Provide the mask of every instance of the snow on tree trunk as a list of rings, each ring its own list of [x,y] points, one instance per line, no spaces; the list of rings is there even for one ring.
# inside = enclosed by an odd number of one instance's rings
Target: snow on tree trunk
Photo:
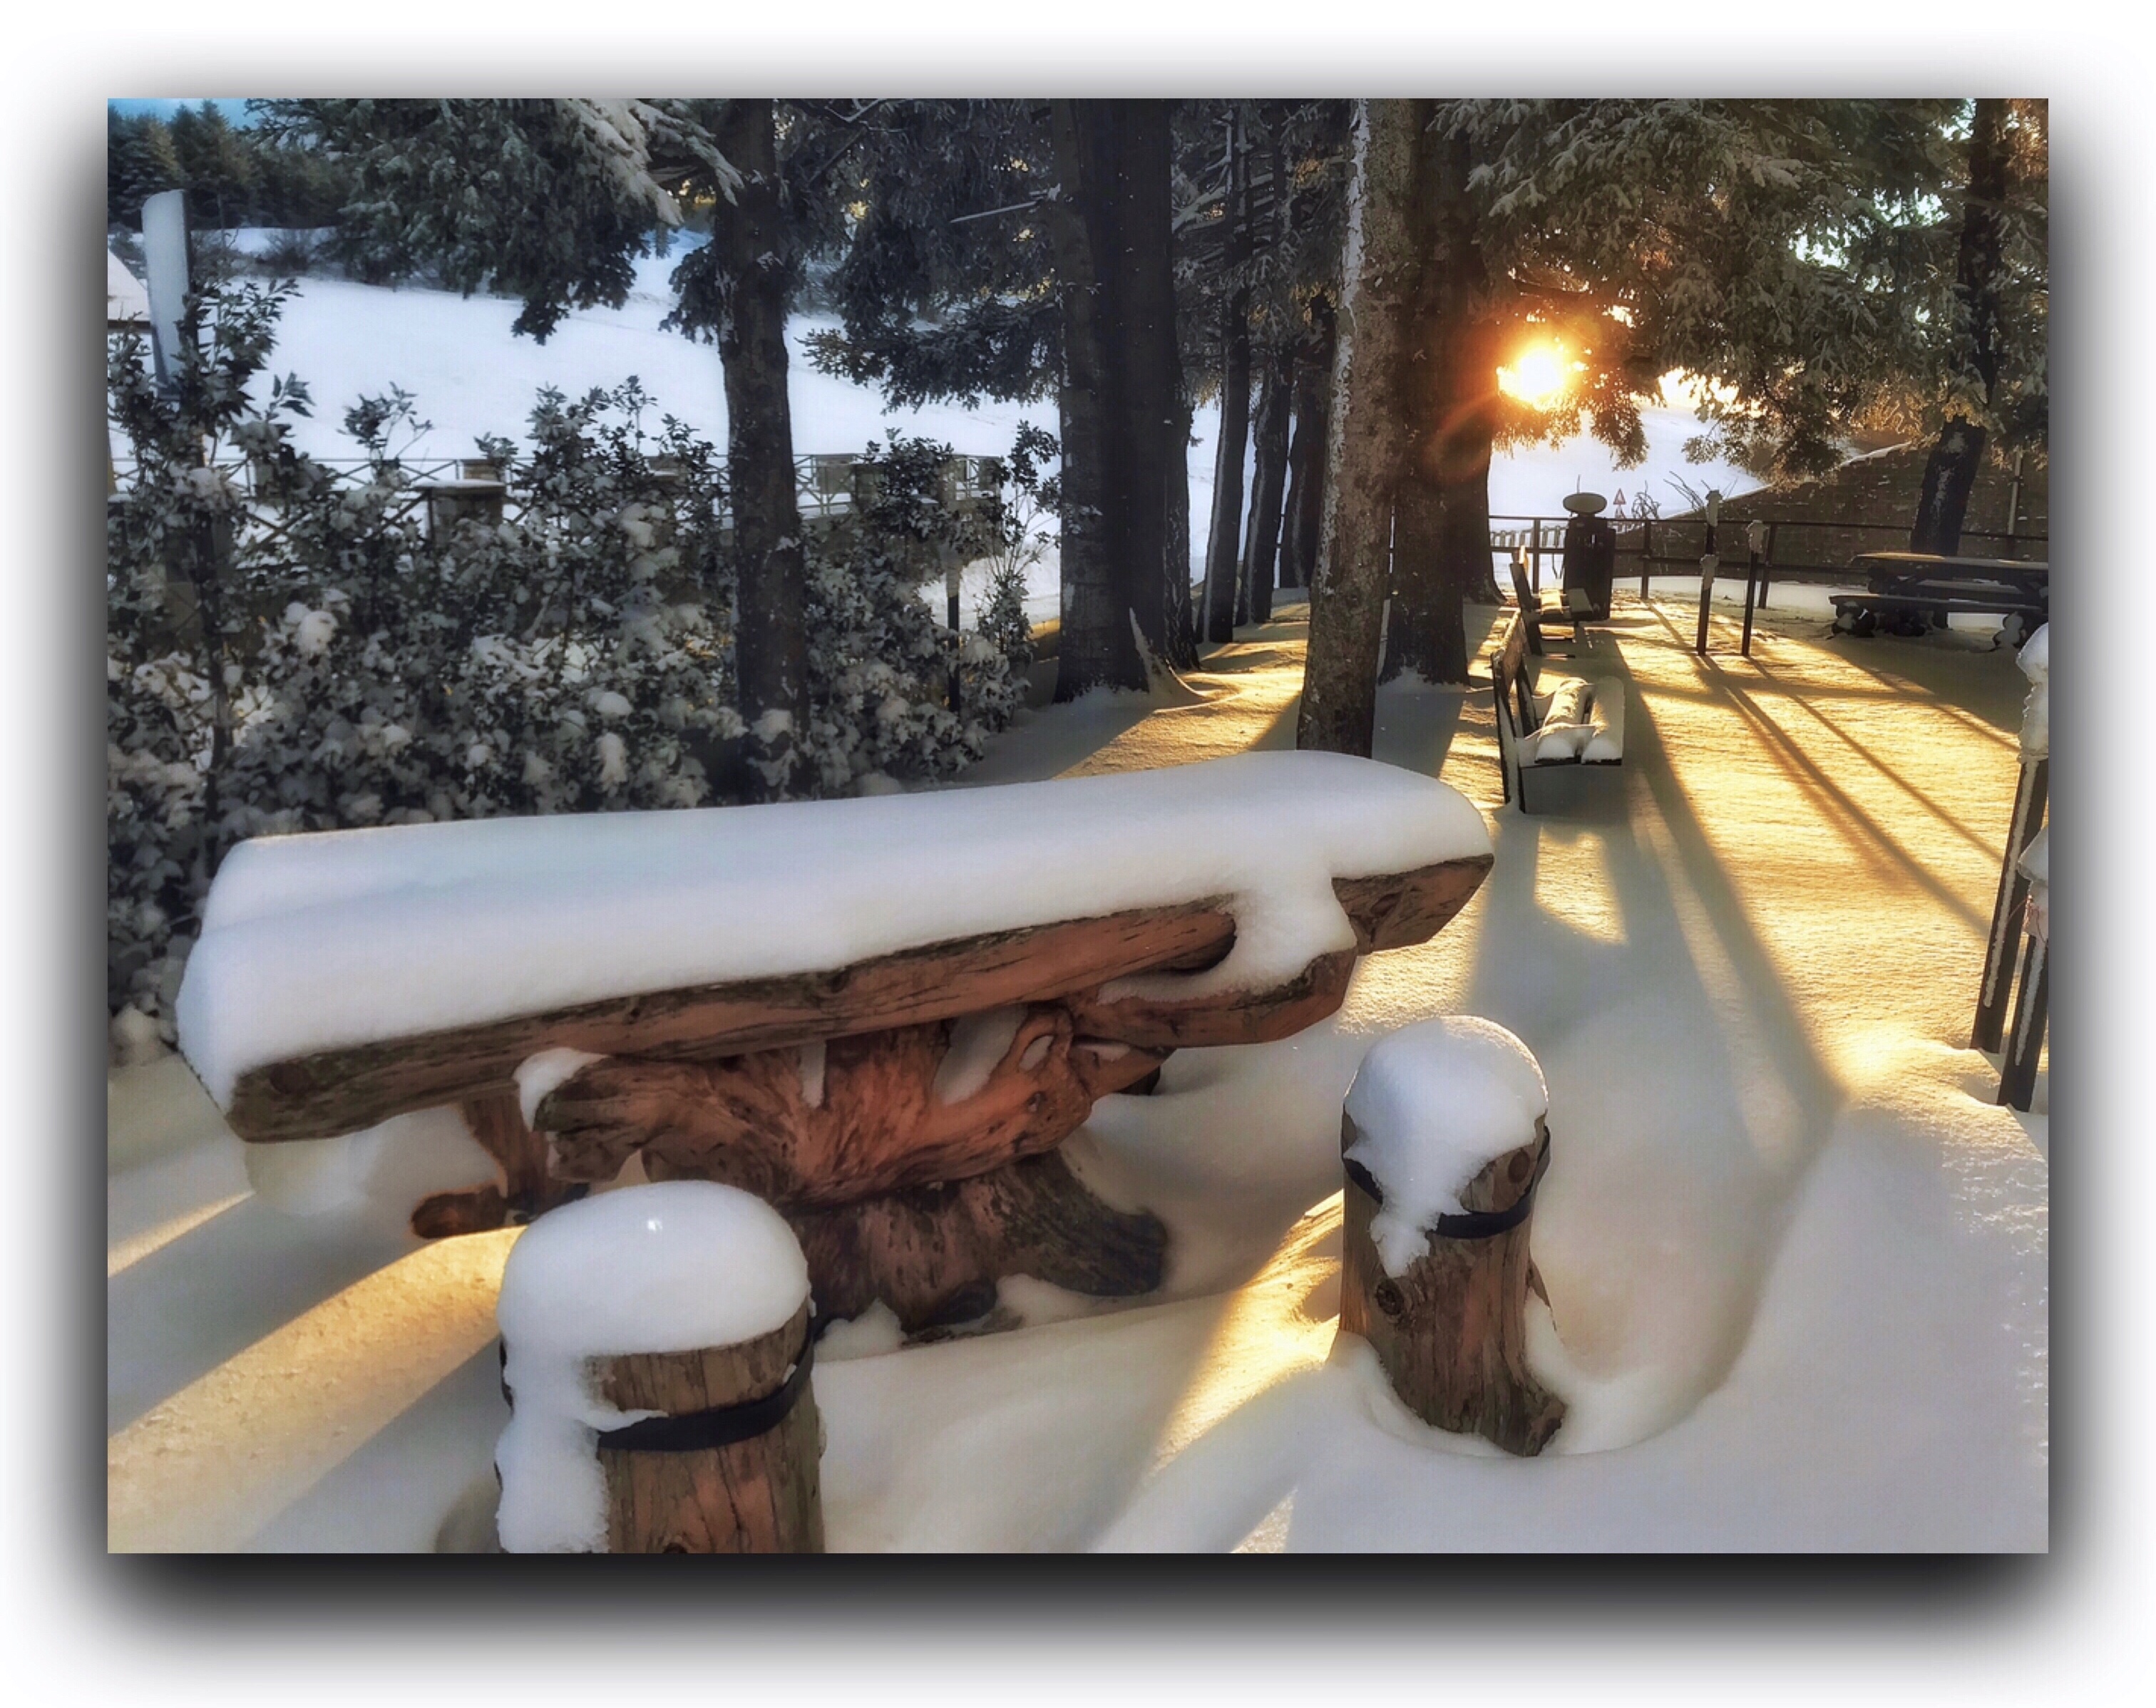
[[[1245,543],[1244,580],[1248,587],[1251,621],[1270,622],[1281,536],[1288,449],[1289,411],[1291,382],[1286,357],[1269,361],[1262,380],[1255,427],[1256,464]]]
[[[1297,746],[1366,755],[1371,751],[1394,500],[1405,440],[1398,369],[1420,259],[1412,245],[1407,218],[1420,114],[1414,102],[1379,100],[1360,103],[1354,126],[1354,156],[1333,390],[1332,437]]]
[[[738,572],[737,654],[742,716],[749,728],[750,757],[745,780],[751,798],[777,798],[788,794],[808,722],[803,594],[804,558],[793,462],[784,330],[788,308],[785,218],[780,203],[773,103],[769,99],[730,101],[719,130],[719,146],[743,177],[733,205],[720,207],[714,232],[730,291],[730,309],[720,339],[728,416],[728,471]]]
[[[1996,98],[1977,100],[1969,145],[1969,177],[1959,238],[1954,293],[1957,324],[1954,384],[1972,402],[1989,410],[1996,389],[1999,368],[2000,282],[2003,268],[2003,211],[2007,192],[2006,101]],[[1964,409],[1951,409],[1927,464],[1909,549],[1952,555],[1958,553],[1969,500],[1987,446],[1987,428]]]

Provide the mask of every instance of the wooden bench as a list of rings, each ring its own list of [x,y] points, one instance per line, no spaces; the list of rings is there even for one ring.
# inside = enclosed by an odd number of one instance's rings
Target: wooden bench
[[[1584,589],[1574,589],[1563,603],[1545,603],[1538,598],[1530,582],[1526,550],[1516,550],[1510,561],[1510,572],[1517,604],[1521,615],[1527,653],[1537,657],[1546,656],[1547,639],[1540,627],[1544,621],[1570,623],[1572,627],[1571,648],[1576,652],[1584,641],[1584,624],[1593,618],[1590,598]]]
[[[1466,905],[1491,864],[1486,826],[1471,805],[1436,781],[1344,755],[1253,754],[1163,772],[857,801],[420,827],[273,840],[237,851],[213,890],[180,1004],[181,1045],[241,1138],[257,1144],[332,1137],[417,1110],[457,1105],[500,1177],[429,1198],[412,1213],[414,1232],[435,1238],[516,1223],[618,1179],[711,1178],[757,1193],[788,1218],[804,1246],[819,1310],[847,1318],[882,1299],[910,1331],[982,1315],[1001,1275],[1022,1273],[1098,1297],[1143,1293],[1161,1282],[1167,1234],[1152,1215],[1116,1210],[1086,1191],[1057,1153],[1103,1095],[1144,1088],[1174,1049],[1278,1040],[1335,1012],[1359,955],[1427,941]],[[1255,875],[1277,854],[1315,882],[1311,851],[1329,849],[1332,946],[1250,984],[1207,978],[1237,946],[1237,894],[1197,894],[1088,912],[1014,922],[1032,897],[980,901],[996,863],[1060,833],[1065,878],[1148,835],[1168,849],[1181,808],[1226,818],[1178,877],[1156,849],[1098,891],[1125,902],[1209,870]],[[632,868],[677,918],[732,963],[718,914],[766,916],[757,976],[720,976],[564,1003],[529,985],[531,966],[576,988],[589,927],[531,908],[547,954],[497,978],[477,957],[516,935],[529,894],[573,900]],[[346,990],[403,972],[408,995],[439,1012],[429,1023],[398,1026],[355,997],[336,1042],[300,1049],[308,992],[336,1013]],[[870,940],[899,946],[832,966],[812,946],[786,965],[793,936],[842,941],[900,910],[906,921]],[[944,849],[950,889],[923,895],[922,862]],[[603,917],[644,930],[636,889]],[[1389,870],[1357,865],[1356,844],[1385,848]],[[544,859],[516,863],[532,837],[549,839]],[[970,870],[947,852],[988,843]]]
[[[1587,683],[1578,717],[1559,727],[1547,721],[1557,694],[1538,692],[1527,663],[1532,618],[1523,612],[1512,620],[1492,659],[1492,680],[1505,801],[1518,800],[1522,813],[1528,812],[1524,786],[1527,772],[1563,767],[1616,767],[1623,763],[1625,687],[1615,677]]]

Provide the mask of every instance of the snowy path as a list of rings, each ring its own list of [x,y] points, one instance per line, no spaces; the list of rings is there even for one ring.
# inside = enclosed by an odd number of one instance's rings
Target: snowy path
[[[2046,1536],[2046,1119],[1993,1108],[1995,1073],[1964,1039],[2012,781],[2020,680],[2010,656],[1942,643],[1820,641],[1821,622],[1776,613],[1745,662],[1721,622],[1713,659],[1691,657],[1689,601],[1642,608],[1627,600],[1594,648],[1592,673],[1626,674],[1635,691],[1622,772],[1537,779],[1537,816],[1500,808],[1489,695],[1396,685],[1382,695],[1378,757],[1440,774],[1491,813],[1497,866],[1477,900],[1433,943],[1365,961],[1340,1015],[1286,1044],[1176,1055],[1154,1097],[1106,1099],[1073,1146],[1096,1188],[1153,1206],[1177,1231],[1168,1303],[1107,1312],[1030,1283],[1005,1287],[1014,1332],[818,1364],[832,1544],[851,1548],[2042,1547]],[[234,1141],[170,1063],[116,1080],[110,1302],[114,1546],[427,1548],[461,1490],[482,1487],[501,1417],[484,1307],[509,1235],[420,1251],[356,1218],[284,1219],[244,1192]],[[1460,1010],[1497,1019],[1536,1049],[1549,1080],[1555,1162],[1537,1208],[1534,1246],[1555,1310],[1537,1356],[1574,1405],[1553,1457],[1511,1463],[1405,1419],[1361,1358],[1332,1356],[1339,1098],[1372,1037],[1417,1017]],[[990,752],[979,781],[1161,765],[1291,740],[1302,637],[1295,610],[1213,654],[1173,705],[1096,700],[1034,714]]]

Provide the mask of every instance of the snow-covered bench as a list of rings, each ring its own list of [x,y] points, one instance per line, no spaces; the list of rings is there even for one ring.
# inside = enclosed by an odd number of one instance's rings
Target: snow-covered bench
[[[413,1227],[432,1235],[501,1225],[617,1178],[711,1177],[756,1192],[788,1215],[807,1251],[821,1308],[850,1316],[880,1296],[911,1326],[970,1314],[999,1275],[1019,1271],[1096,1295],[1147,1291],[1159,1280],[1165,1237],[1153,1218],[1116,1212],[1086,1193],[1055,1153],[1100,1096],[1142,1083],[1175,1048],[1270,1041],[1296,1033],[1339,1006],[1357,955],[1427,940],[1466,904],[1491,863],[1486,827],[1470,803],[1435,780],[1346,755],[1266,752],[1163,771],[854,800],[692,811],[490,820],[260,839],[234,850],[214,884],[177,1005],[181,1048],[242,1139],[269,1143],[347,1134],[409,1111],[454,1105],[501,1167],[501,1181],[424,1201]]]
[[[1511,620],[1492,662],[1492,679],[1505,800],[1517,799],[1526,813],[1525,777],[1529,772],[1562,766],[1615,767],[1622,764],[1625,738],[1625,688],[1621,679],[1563,681],[1546,692],[1538,690],[1527,664],[1527,636],[1532,617],[1518,613]]]

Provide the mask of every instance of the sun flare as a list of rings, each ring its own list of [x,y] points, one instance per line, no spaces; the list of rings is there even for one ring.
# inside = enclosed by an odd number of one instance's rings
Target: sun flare
[[[1559,347],[1553,343],[1537,343],[1525,347],[1509,366],[1498,368],[1498,382],[1501,390],[1536,408],[1547,408],[1563,392],[1571,382],[1573,364],[1568,362]]]

